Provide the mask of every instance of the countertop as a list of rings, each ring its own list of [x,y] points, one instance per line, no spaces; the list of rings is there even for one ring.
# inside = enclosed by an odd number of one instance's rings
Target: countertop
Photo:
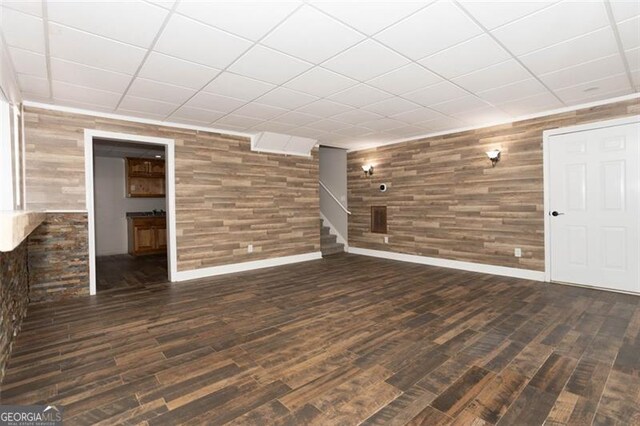
[[[14,249],[38,226],[45,220],[46,215],[44,212],[28,211],[0,211],[0,251],[4,252],[8,252]]]
[[[127,212],[126,215],[127,218],[142,217],[151,217],[166,218],[166,213],[162,213],[144,212]]]

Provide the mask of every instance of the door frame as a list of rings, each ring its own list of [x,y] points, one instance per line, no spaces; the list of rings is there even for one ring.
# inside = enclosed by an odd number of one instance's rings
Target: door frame
[[[550,208],[550,153],[549,146],[551,137],[563,134],[580,132],[629,124],[640,123],[640,115],[634,115],[625,117],[608,120],[592,122],[584,124],[570,126],[546,130],[543,131],[543,180],[544,202],[544,241],[545,263],[545,282],[551,282],[551,248],[550,239],[551,235],[549,214]],[[640,228],[640,214],[639,216],[639,230]]]
[[[95,231],[94,173],[93,140],[97,138],[136,143],[161,145],[165,147],[165,166],[166,197],[167,240],[168,246],[168,278],[170,282],[176,281],[177,271],[176,205],[175,200],[175,140],[171,139],[90,129],[84,129],[85,180],[86,204],[88,219],[89,271],[89,283],[90,295],[96,295],[96,264]]]

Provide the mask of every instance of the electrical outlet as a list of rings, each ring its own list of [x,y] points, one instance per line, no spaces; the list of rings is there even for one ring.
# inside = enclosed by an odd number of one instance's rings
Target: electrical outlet
[[[515,248],[514,252],[514,256],[520,258],[522,256],[522,252],[521,248]]]
[[[384,243],[387,244],[388,244],[389,240],[389,238],[390,237],[386,236],[384,238]]]
[[[247,251],[248,253],[252,253],[253,251],[253,246],[254,245],[250,244],[247,247]]]

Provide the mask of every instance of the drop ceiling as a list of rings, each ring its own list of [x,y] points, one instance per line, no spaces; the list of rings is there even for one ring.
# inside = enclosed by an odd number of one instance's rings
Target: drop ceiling
[[[0,9],[3,46],[8,49],[24,100],[255,134],[266,131],[317,139],[320,143],[354,149],[436,132],[509,120],[516,117],[636,93],[640,88],[640,2],[615,0],[599,1],[378,1],[113,1],[109,2],[5,1]]]

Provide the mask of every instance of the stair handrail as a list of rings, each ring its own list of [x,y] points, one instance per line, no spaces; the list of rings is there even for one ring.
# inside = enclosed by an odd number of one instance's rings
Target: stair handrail
[[[338,199],[324,183],[320,180],[319,181],[320,186],[324,189],[341,208],[344,211],[349,215],[351,215],[351,213]]]

